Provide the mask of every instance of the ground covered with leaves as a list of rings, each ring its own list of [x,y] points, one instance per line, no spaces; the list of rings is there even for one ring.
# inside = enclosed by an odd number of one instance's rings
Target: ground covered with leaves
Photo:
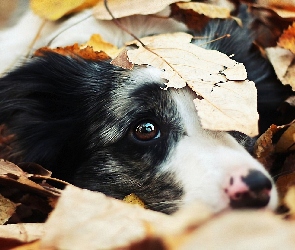
[[[273,124],[257,141],[253,154],[274,176],[280,196],[280,206],[276,212],[262,210],[258,211],[226,211],[216,214],[203,204],[196,203],[170,216],[145,209],[143,203],[135,194],[131,194],[122,201],[107,197],[103,194],[80,189],[60,180],[51,177],[51,173],[37,164],[25,163],[18,166],[4,160],[0,160],[0,249],[167,249],[274,249],[282,247],[286,249],[295,249],[295,156],[294,151],[295,132],[294,113],[295,98],[290,95],[285,104],[285,112],[290,119],[289,124]],[[237,130],[251,136],[258,134],[257,120],[256,90],[253,82],[247,80],[247,73],[243,65],[216,51],[207,51],[190,43],[194,37],[185,33],[174,33],[142,38],[130,42],[136,49],[119,48],[104,41],[97,33],[82,44],[76,44],[61,48],[40,48],[34,52],[34,56],[42,56],[43,51],[52,50],[58,53],[86,58],[102,60],[112,59],[112,64],[132,70],[134,64],[148,64],[163,70],[163,76],[167,81],[167,87],[181,88],[187,85],[200,96],[195,101],[203,127],[215,130]],[[135,15],[153,15],[167,7],[171,9],[169,17],[184,23],[191,29],[200,30],[212,19],[233,19],[240,23],[237,17],[239,6],[245,3],[255,19],[252,28],[256,36],[255,45],[271,62],[278,77],[282,84],[289,85],[295,90],[295,59],[295,2],[290,0],[277,1],[273,0],[263,1],[216,0],[191,2],[190,0],[179,2],[171,0],[161,1],[121,1],[107,0],[108,12],[104,0],[88,0],[46,1],[30,0],[31,10],[48,22],[61,22],[86,8],[92,8],[95,19],[114,21],[114,17],[118,18]],[[14,138],[5,134],[5,125],[0,126],[0,156],[9,150],[9,141]],[[242,110],[237,123],[229,122],[213,108],[220,110]],[[221,88],[216,97],[208,94],[213,85],[221,80],[225,81],[230,91],[223,93]],[[17,5],[13,6],[14,0],[6,8],[7,12],[0,21],[0,25],[5,26]],[[180,58],[192,62],[194,74],[185,67]],[[247,93],[241,99],[238,106],[234,92]],[[228,95],[229,103],[221,103],[218,96]],[[218,113],[214,119],[206,120],[207,113]],[[200,79],[206,79],[208,90],[203,86]],[[186,52],[190,52],[191,58],[181,56]],[[234,117],[236,112],[226,114],[227,117]],[[174,52],[181,47],[181,55]],[[43,39],[37,35],[35,39]]]

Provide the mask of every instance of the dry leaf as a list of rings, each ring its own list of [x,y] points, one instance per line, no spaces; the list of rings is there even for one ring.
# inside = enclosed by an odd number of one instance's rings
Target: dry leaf
[[[0,159],[0,194],[5,198],[10,200],[18,206],[15,212],[8,217],[9,221],[6,223],[36,222],[43,222],[52,210],[60,194],[61,190],[55,187],[54,185],[59,187],[67,185],[67,183],[56,179],[49,176],[50,172],[40,167],[33,164],[20,164],[28,171],[33,171],[33,173],[29,173],[25,172],[20,168],[14,164]],[[46,176],[38,175],[41,173],[45,174]],[[34,174],[34,172],[39,173],[39,174]]]
[[[290,51],[289,50],[278,47],[269,47],[271,48],[266,48],[266,52],[268,57],[270,61],[273,66],[277,76],[281,82],[285,85],[291,85],[291,86],[294,92],[295,90],[295,67],[294,58],[295,58],[294,54]]]
[[[0,225],[2,225],[7,222],[12,215],[15,211],[16,207],[16,204],[11,201],[8,199],[7,199],[0,194]]]
[[[129,70],[133,69],[134,65],[126,58],[128,58],[127,53],[127,49],[123,49],[119,55],[110,62],[112,64],[116,66],[119,66],[125,69],[129,69]]]
[[[16,224],[2,225],[0,227],[0,241],[1,243],[1,238],[4,239],[4,238],[9,239],[13,239],[17,240],[21,242],[30,242],[35,240],[40,239],[44,232],[44,224],[42,223],[18,223],[20,224]]]
[[[271,9],[277,13],[277,14],[283,18],[294,18],[295,16],[295,4],[294,0],[258,0],[257,3],[258,4],[262,6],[267,7]]]
[[[198,31],[202,30],[210,20],[212,18],[227,18],[231,17],[237,20],[238,23],[241,23],[240,19],[232,17],[230,14],[230,12],[235,10],[236,5],[227,1],[223,1],[217,0],[219,1],[210,1],[210,3],[189,2],[187,3],[179,2],[171,5],[171,12],[170,17],[171,17],[186,24],[188,28]]]
[[[282,48],[290,50],[294,55],[295,51],[295,22],[287,29],[286,29],[280,37],[278,42],[278,46],[282,47]]]
[[[62,0],[64,1],[56,0],[30,0],[31,10],[32,8],[33,12],[43,18],[54,21],[60,18],[65,15],[83,10],[83,9],[91,7],[95,5],[99,0]]]
[[[230,9],[229,9],[215,5],[206,3],[195,2],[191,2],[187,3],[180,2],[175,4],[181,9],[185,9],[184,10],[190,9],[199,14],[202,14],[210,18],[228,18],[231,16],[230,13]]]
[[[40,241],[38,240],[36,241],[35,241],[28,243],[23,244],[20,246],[15,247],[10,250],[39,250],[41,249],[40,246]],[[54,249],[42,249],[44,250],[56,250]]]
[[[170,17],[171,17],[176,20],[185,24],[190,29],[201,32],[209,21],[210,21],[210,18],[204,15],[198,13],[191,9],[184,9],[180,8],[177,4],[172,4],[171,7],[171,12]]]
[[[52,49],[48,47],[43,47],[35,51],[34,55],[37,56],[42,56],[47,52],[54,52],[63,55],[74,57],[80,57],[85,59],[96,60],[107,60],[111,59],[105,52],[101,51],[95,51],[90,47],[80,48],[80,47],[77,43],[75,44],[70,46],[62,47],[58,47],[54,49]]]
[[[216,217],[206,223],[186,237],[186,239],[181,246],[174,247],[174,242],[179,237],[174,237],[174,241],[172,240],[166,249],[172,250],[211,249],[226,250],[233,249],[256,250],[279,249],[281,248],[290,250],[295,248],[295,223],[288,222],[288,223],[280,219],[270,212],[262,211],[236,211],[234,212],[226,213]]]
[[[41,241],[41,247],[55,247],[61,249],[110,249],[127,245],[131,242],[146,237],[149,232],[147,224],[152,222],[159,226],[171,224],[171,218],[167,215],[157,212],[155,212],[117,200],[107,197],[101,193],[93,192],[76,188],[72,186],[68,186],[63,192],[54,211],[53,211],[45,225],[46,231]]]
[[[254,154],[257,159],[260,160],[270,155],[275,152],[274,146],[272,142],[273,135],[280,129],[275,125],[271,125],[269,129],[262,134],[257,140],[254,147]]]
[[[120,0],[122,1],[114,0],[108,0],[108,6],[112,14],[115,18],[119,18],[138,14],[143,15],[154,14],[163,10],[172,3],[178,2],[178,0],[151,0],[147,1],[143,0]],[[111,20],[112,18],[110,14],[107,11],[104,5],[104,1],[99,1],[97,5],[94,8],[94,15],[97,19],[106,20]],[[185,2],[190,0],[184,0]]]
[[[205,129],[229,131],[234,130],[242,132],[250,136],[258,135],[257,91],[253,82],[246,80],[246,72],[244,66],[231,59],[223,53],[216,51],[203,49],[191,43],[192,36],[186,33],[174,33],[142,38],[141,40],[147,47],[143,47],[139,42],[133,42],[140,48],[127,51],[127,55],[130,62],[140,65],[144,64],[148,64],[162,70],[162,77],[168,80],[167,87],[181,88],[187,85],[195,91],[199,98],[194,101],[200,117],[202,125]]]
[[[295,187],[294,185],[290,187],[287,192],[285,197],[284,198],[284,203],[287,207],[289,210],[289,214],[290,218],[294,220],[295,218]]]
[[[288,28],[288,26],[292,24],[292,19],[285,19],[280,16],[274,11],[268,7],[264,7],[257,5],[251,5],[250,11],[254,18],[251,28],[254,32],[252,33],[255,34],[255,43],[264,48],[269,47],[273,47],[277,45],[277,42],[284,29]]]
[[[295,172],[293,173],[285,174],[280,176],[277,180],[276,182],[276,186],[278,190],[279,195],[281,200],[286,196],[286,194],[290,188],[291,186],[295,184]],[[294,213],[295,211],[295,199],[294,201]],[[295,217],[295,214],[294,215]]]
[[[124,197],[123,201],[130,204],[135,204],[140,206],[144,208],[145,206],[144,202],[135,194],[133,193],[130,194]]]
[[[279,140],[276,144],[275,148],[276,152],[286,152],[290,151],[295,150],[295,123],[292,123],[287,129],[281,136]]]
[[[95,34],[93,35],[92,35],[89,41],[88,40],[86,44],[80,46],[80,49],[83,49],[87,47],[92,47],[93,50],[98,52],[102,51],[104,52],[112,58],[115,58],[119,54],[121,50],[117,47],[114,45],[105,41],[100,35],[96,34]]]

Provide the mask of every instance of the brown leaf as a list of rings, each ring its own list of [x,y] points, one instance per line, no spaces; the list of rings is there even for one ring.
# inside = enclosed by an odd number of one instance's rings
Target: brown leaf
[[[14,212],[15,212],[16,208],[16,204],[12,202],[8,199],[7,199],[0,194],[0,225],[2,225],[7,222]]]
[[[128,59],[127,50],[125,49],[123,49],[119,55],[111,61],[111,65],[112,63],[113,65],[121,67],[125,69],[129,69],[129,70],[133,69],[134,65],[134,64],[131,63]]]
[[[257,5],[251,5],[250,10],[251,13],[254,17],[254,21],[252,25],[252,29],[255,33],[255,37],[256,37],[255,41],[260,47],[264,48],[269,47],[273,47],[277,45],[277,42],[284,29],[286,29],[295,20],[291,19],[285,19],[281,17],[273,10],[269,8]]]
[[[203,29],[210,20],[210,18],[209,17],[195,12],[194,10],[190,9],[184,9],[179,7],[178,4],[172,4],[171,7],[171,12],[170,17],[171,17],[177,20],[186,24],[188,28],[193,30],[200,31]]]
[[[277,179],[276,184],[281,201],[286,195],[286,194],[290,188],[291,186],[295,184],[295,172],[291,173],[282,175]],[[294,201],[294,209],[295,207],[295,199]],[[295,210],[294,211],[295,213]]]
[[[273,135],[280,129],[275,125],[271,125],[269,129],[260,136],[257,140],[254,147],[254,154],[257,159],[263,162],[263,160],[266,156],[267,157],[275,152],[274,146],[272,142]]]
[[[20,168],[14,164],[0,159],[0,193],[2,196],[18,205],[16,210],[9,219],[8,223],[19,223],[25,221],[38,222],[42,222],[46,219],[48,214],[54,208],[54,201],[59,197],[61,190],[50,185],[49,182],[55,182],[56,186],[66,185],[66,183],[50,177],[26,173]],[[49,171],[41,170],[40,165],[37,171],[43,172],[48,175]],[[32,170],[27,166],[28,170]],[[32,169],[36,171],[36,167]]]
[[[282,152],[294,151],[295,149],[295,123],[293,123],[289,125],[287,129],[280,137],[280,138],[276,144],[275,149],[275,151],[279,153]]]
[[[60,47],[53,49],[52,49],[48,47],[44,47],[37,50],[34,55],[37,56],[42,56],[47,52],[54,52],[62,55],[74,57],[80,57],[85,59],[94,60],[107,60],[111,59],[105,52],[101,51],[95,51],[90,47],[86,47],[81,49],[79,45],[77,43],[71,46],[61,47]]]

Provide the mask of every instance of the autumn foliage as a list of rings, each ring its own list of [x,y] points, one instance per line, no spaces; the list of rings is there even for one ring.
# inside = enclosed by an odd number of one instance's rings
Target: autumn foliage
[[[295,122],[282,125],[274,124],[258,139],[255,146],[254,155],[270,171],[276,173],[276,181],[281,201],[279,215],[268,211],[253,211],[223,212],[217,215],[201,204],[186,208],[171,216],[166,215],[144,209],[144,203],[133,193],[122,201],[106,197],[102,194],[79,189],[69,184],[51,177],[51,173],[36,164],[17,166],[8,162],[0,160],[0,225],[0,242],[1,249],[148,249],[149,245],[162,249],[212,249],[217,245],[222,249],[251,249],[255,245],[262,249],[276,249],[284,245],[285,249],[295,248],[295,153]],[[208,51],[192,44],[193,37],[186,33],[175,33],[135,39],[122,48],[118,48],[102,39],[99,34],[95,34],[82,44],[76,44],[58,48],[43,47],[36,50],[34,56],[43,56],[48,50],[72,57],[80,57],[91,60],[108,60],[115,65],[132,70],[134,65],[151,65],[162,70],[162,77],[167,80],[166,87],[180,88],[188,86],[200,96],[194,102],[204,128],[215,130],[237,130],[251,136],[258,135],[257,93],[254,83],[248,80],[244,66],[218,51]],[[107,4],[111,12],[106,9],[105,2],[101,0],[60,1],[54,0],[30,0],[30,6],[32,11],[49,22],[61,22],[76,13],[86,8],[92,8],[94,17],[100,20],[108,20],[135,15],[155,15],[169,6],[171,10],[169,17],[185,23],[189,28],[200,30],[213,18],[230,18],[241,24],[236,15],[241,4],[248,4],[248,10],[255,18],[252,28],[256,38],[255,44],[262,54],[270,60],[278,77],[282,84],[289,85],[295,90],[295,2],[286,0],[282,1],[269,0],[265,1],[239,1],[231,0],[198,2],[169,0],[159,1],[133,0],[129,1],[109,0]],[[5,130],[2,126],[0,132],[0,156],[4,156],[13,135],[8,136],[1,132]],[[225,86],[211,90],[221,79]],[[219,96],[228,95],[227,102],[221,102]],[[294,97],[286,101],[295,106]],[[207,119],[207,112],[217,115]],[[134,206],[125,202],[134,203],[141,206]]]

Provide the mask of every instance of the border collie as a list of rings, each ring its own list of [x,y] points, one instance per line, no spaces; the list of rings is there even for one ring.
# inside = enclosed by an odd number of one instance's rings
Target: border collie
[[[195,95],[189,88],[162,90],[165,82],[160,76],[160,70],[147,66],[137,66],[132,70],[126,70],[112,65],[107,61],[96,61],[60,55],[53,52],[47,52],[42,56],[34,57],[23,65],[4,75],[0,80],[0,124],[5,124],[5,135],[15,135],[9,145],[10,151],[2,152],[2,156],[16,163],[25,162],[35,162],[52,171],[55,177],[68,181],[82,188],[98,191],[120,199],[133,192],[151,209],[170,213],[187,204],[197,201],[205,203],[216,212],[226,208],[259,208],[264,207],[275,208],[277,201],[277,193],[273,181],[263,166],[248,153],[243,146],[251,146],[252,140],[236,132],[223,132],[206,130],[201,127],[198,115],[193,103]],[[232,37],[206,44],[206,48],[218,50],[245,64],[249,80],[255,81],[258,91],[258,110],[260,114],[260,130],[264,129],[271,124],[276,106],[288,96],[289,89],[279,84],[269,63],[252,48],[253,39],[248,29],[239,27],[234,21],[211,21],[200,35],[213,39],[217,35],[230,34]]]

